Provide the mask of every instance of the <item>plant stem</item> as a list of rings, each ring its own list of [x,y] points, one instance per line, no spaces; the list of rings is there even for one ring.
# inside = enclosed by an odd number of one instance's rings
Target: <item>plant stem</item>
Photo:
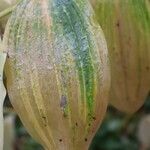
[[[16,8],[17,4],[15,5],[10,7],[6,9],[1,12],[0,13],[0,20],[3,16],[4,17],[9,14]]]

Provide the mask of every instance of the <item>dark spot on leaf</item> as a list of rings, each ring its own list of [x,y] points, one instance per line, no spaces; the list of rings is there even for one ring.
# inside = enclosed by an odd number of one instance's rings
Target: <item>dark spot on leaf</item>
[[[130,98],[129,97],[128,95],[126,98],[128,102]]]
[[[40,110],[40,114],[42,118],[44,126],[47,126],[47,118],[45,114],[41,108]]]
[[[87,138],[85,138],[86,143],[87,142]]]
[[[66,112],[65,114],[64,112],[63,115],[66,119],[67,115]]]
[[[60,142],[62,142],[62,139],[59,139]]]
[[[119,20],[116,24],[117,27],[121,26],[120,25]]]
[[[76,126],[78,126],[78,123],[76,121]]]
[[[42,116],[44,122],[44,126],[47,126],[47,121],[45,116]]]
[[[149,71],[150,69],[149,65],[148,67],[147,65],[146,70]]]
[[[96,117],[93,117],[93,120],[96,120]]]

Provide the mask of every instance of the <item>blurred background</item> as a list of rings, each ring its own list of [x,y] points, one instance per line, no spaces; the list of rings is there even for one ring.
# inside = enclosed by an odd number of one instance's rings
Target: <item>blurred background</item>
[[[110,106],[109,107],[107,113],[103,122],[100,128],[95,136],[91,145],[90,150],[150,150],[150,94],[149,94],[143,107],[137,112],[133,115],[127,115],[120,112]],[[9,101],[8,95],[5,100],[4,108],[5,128],[5,137],[4,150],[43,150],[41,146],[32,139],[23,126],[20,120],[14,111]],[[0,0],[0,12],[16,3],[16,0]],[[2,39],[6,22],[8,18],[8,15],[4,16],[6,17],[0,18],[0,35]]]

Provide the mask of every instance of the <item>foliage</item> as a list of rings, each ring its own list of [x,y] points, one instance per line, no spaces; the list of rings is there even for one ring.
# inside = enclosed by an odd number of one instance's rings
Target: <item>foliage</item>
[[[108,108],[108,111],[104,121],[97,133],[95,137],[91,146],[90,150],[136,150],[139,148],[140,144],[137,137],[138,125],[138,124],[142,117],[146,116],[145,115],[150,113],[150,97],[149,95],[145,104],[137,113],[132,116],[128,116],[118,111],[111,107]],[[43,150],[43,148],[32,139],[26,131],[19,119],[18,117],[16,120],[16,134],[15,149],[22,150]],[[2,32],[3,33],[2,29],[0,29],[0,36]]]

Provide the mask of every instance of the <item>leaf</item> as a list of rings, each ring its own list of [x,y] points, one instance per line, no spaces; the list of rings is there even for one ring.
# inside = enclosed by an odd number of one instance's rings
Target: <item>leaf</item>
[[[6,58],[6,52],[5,54],[2,50],[2,42],[0,39],[0,150],[4,149],[3,148],[3,104],[6,94],[6,90],[3,83],[3,71]]]

